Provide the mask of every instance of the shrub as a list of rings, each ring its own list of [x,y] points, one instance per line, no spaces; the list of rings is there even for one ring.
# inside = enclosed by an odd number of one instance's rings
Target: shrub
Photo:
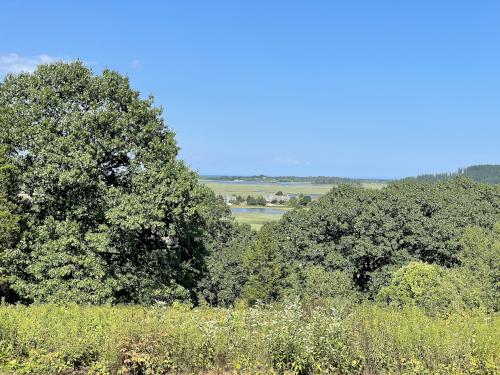
[[[464,236],[462,240],[463,251],[460,255],[462,266],[459,271],[467,281],[466,290],[477,294],[476,298],[482,306],[491,311],[500,311],[500,223],[498,221],[490,232],[478,227],[467,228]]]
[[[382,288],[377,295],[378,300],[387,304],[399,307],[412,306],[417,306],[423,308],[429,315],[446,315],[453,311],[461,310],[466,307],[466,304],[461,296],[457,285],[457,281],[453,274],[448,270],[437,265],[430,264],[419,262],[412,262],[395,272],[390,285]]]

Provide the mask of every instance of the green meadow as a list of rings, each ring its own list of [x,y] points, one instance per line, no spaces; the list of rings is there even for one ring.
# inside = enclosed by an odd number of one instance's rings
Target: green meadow
[[[360,184],[367,189],[374,189],[378,190],[383,188],[383,187],[387,186],[387,184],[382,182],[364,182]]]
[[[275,213],[249,212],[241,213],[233,211],[233,215],[238,223],[248,224],[255,230],[259,230],[265,223],[273,221],[278,221],[282,215],[274,214]],[[280,207],[274,206],[273,209],[277,209],[282,210],[283,214],[287,212],[290,208],[286,207]],[[238,208],[244,206],[234,206],[231,208]],[[264,209],[266,207],[260,207]]]
[[[223,195],[262,196],[260,195],[274,194],[278,191],[282,191],[284,194],[295,195],[301,194],[310,195],[324,194],[331,190],[334,185],[322,184],[277,184],[269,183],[255,184],[239,183],[237,182],[231,183],[210,181],[202,181],[217,194]]]

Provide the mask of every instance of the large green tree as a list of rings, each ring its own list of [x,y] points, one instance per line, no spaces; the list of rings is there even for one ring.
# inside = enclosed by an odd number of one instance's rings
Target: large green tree
[[[22,212],[27,231],[16,248],[10,252],[7,262],[17,292],[28,301],[75,301],[80,303],[169,301],[175,298],[192,298],[206,268],[204,260],[206,254],[225,241],[231,224],[228,210],[206,187],[199,185],[197,176],[177,157],[178,151],[173,132],[164,124],[161,109],[153,106],[153,98],[142,99],[139,92],[132,90],[127,78],[107,69],[98,76],[80,62],[42,65],[33,74],[8,75],[0,86],[0,141],[7,146],[8,155],[16,169],[18,192],[25,197]]]

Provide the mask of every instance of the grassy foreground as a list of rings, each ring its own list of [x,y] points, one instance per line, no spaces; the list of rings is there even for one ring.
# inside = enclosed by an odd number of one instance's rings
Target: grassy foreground
[[[400,311],[373,305],[361,305],[338,310],[325,307],[301,307],[297,302],[289,302],[280,306],[252,309],[241,307],[233,309],[199,308],[192,309],[184,305],[150,308],[128,306],[116,307],[97,307],[40,305],[31,307],[5,306],[0,308],[0,373],[59,374],[85,373],[96,374],[151,374],[174,373],[300,374],[319,373],[344,374],[492,374],[500,372],[500,318],[479,313],[456,314],[444,319],[430,318],[419,310],[413,309]]]

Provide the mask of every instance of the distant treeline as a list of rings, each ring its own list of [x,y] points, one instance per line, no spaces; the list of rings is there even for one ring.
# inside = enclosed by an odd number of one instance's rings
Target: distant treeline
[[[268,176],[264,175],[246,176],[221,176],[223,175],[211,176],[206,175],[200,177],[204,180],[223,181],[235,181],[258,182],[269,182],[274,183],[293,182],[319,184],[339,184],[346,183],[350,184],[373,183],[386,183],[391,180],[377,179],[366,179],[350,178],[330,176],[308,176],[304,177],[292,176]]]
[[[460,168],[457,172],[451,173],[423,174],[411,179],[415,179],[422,182],[435,182],[445,180],[453,177],[459,175],[463,175],[478,182],[491,183],[500,183],[500,165],[476,165],[465,168]]]
[[[306,177],[290,176],[268,176],[264,175],[242,176],[205,175],[200,178],[204,180],[223,181],[269,182],[275,183],[292,182],[299,182],[317,184],[353,184],[358,185],[364,183],[387,183],[391,181],[390,179],[368,179],[352,178],[329,176],[310,176]],[[405,178],[416,180],[422,182],[433,182],[442,181],[458,175],[463,175],[478,182],[491,183],[500,183],[500,165],[475,165],[464,168],[460,168],[456,172],[429,174],[423,174],[416,177],[411,177]]]

